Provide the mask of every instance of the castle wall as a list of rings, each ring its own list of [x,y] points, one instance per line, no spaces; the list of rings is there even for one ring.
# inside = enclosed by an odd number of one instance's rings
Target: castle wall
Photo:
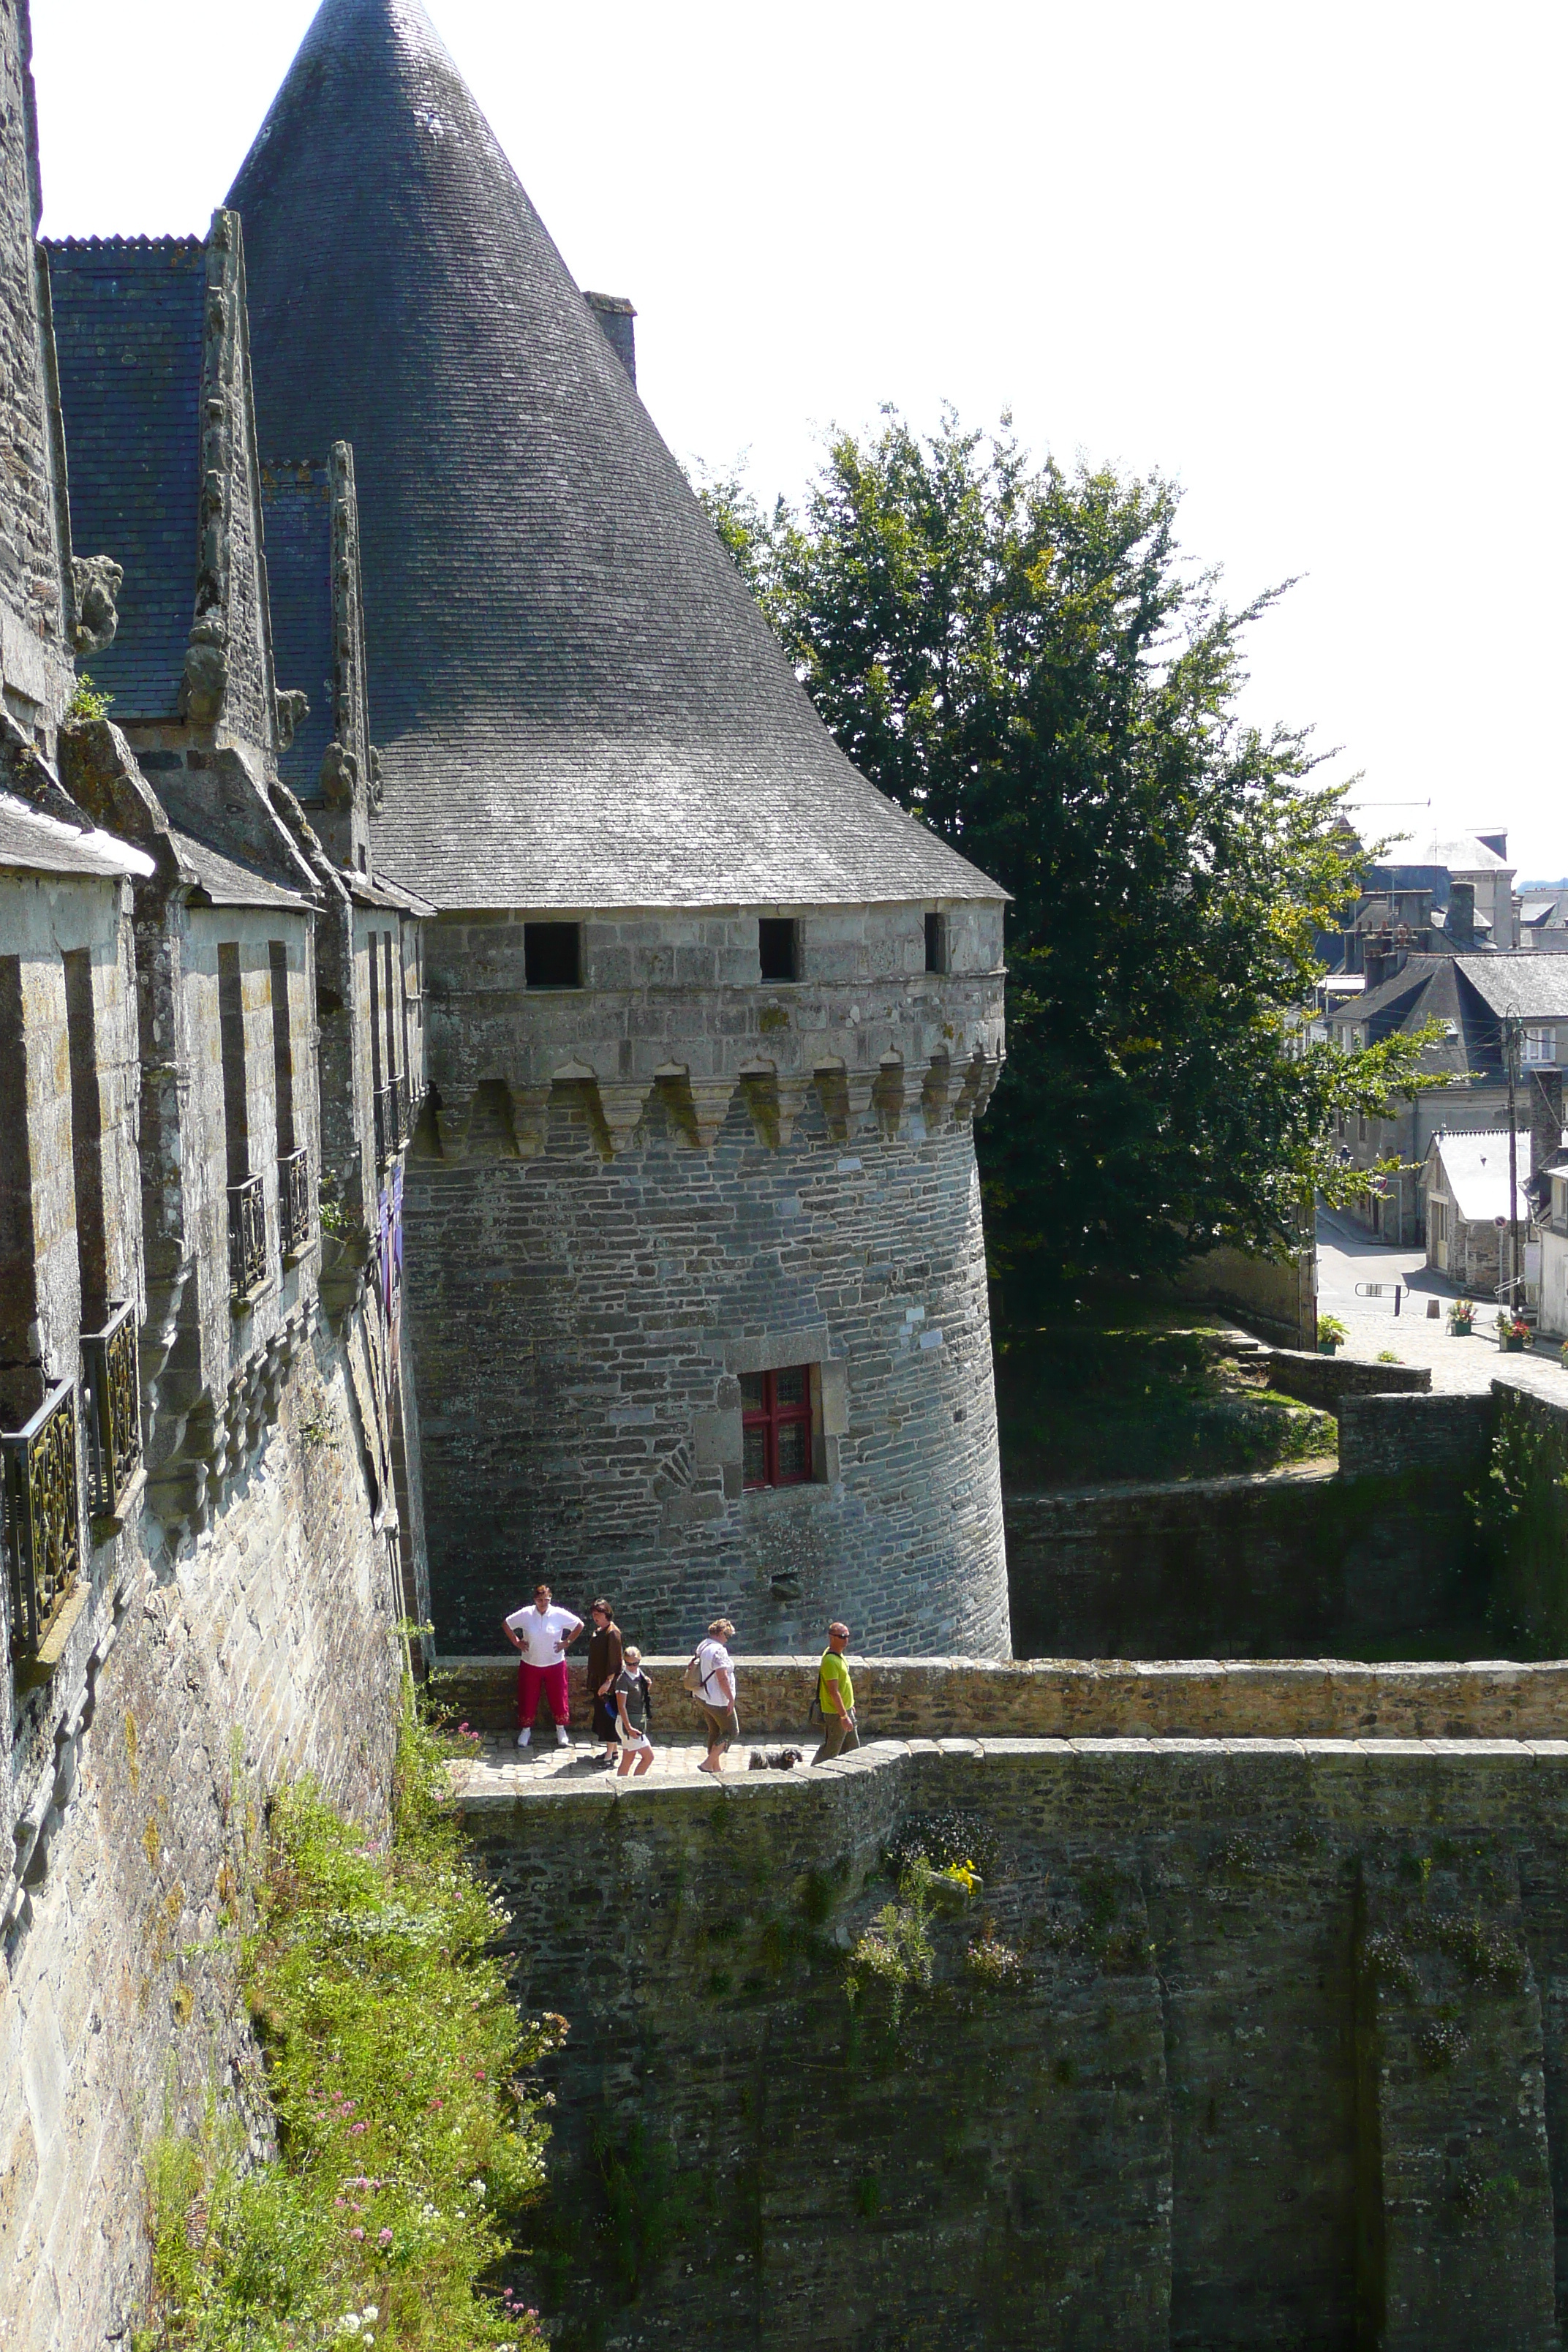
[[[1559,2341],[1568,2126],[1568,2053],[1559,1989],[1568,1972],[1568,1843],[1563,1826],[1564,1743],[1247,1740],[963,1743],[878,1748],[805,1775],[742,1775],[714,1791],[670,1781],[484,1796],[468,1775],[467,1821],[510,1908],[521,2002],[569,2014],[573,2039],[547,2073],[557,2097],[550,2206],[537,2234],[552,2257],[527,2282],[571,2347],[604,2337],[742,2352],[807,2344],[1032,2352],[1344,2352],[1369,2342],[1403,2352],[1546,2352]],[[848,1950],[893,1893],[883,1855],[900,1829],[955,1813],[972,1824],[984,1874],[973,1904],[938,1905],[931,1931],[932,1985],[910,1989],[900,2016],[873,1978],[852,2010],[844,1987]]]
[[[835,1613],[847,1616],[867,1650],[1007,1651],[1005,1571],[978,1178],[969,1129],[835,1142],[815,1101],[785,1149],[763,1146],[738,1105],[710,1150],[692,1150],[656,1110],[638,1147],[604,1162],[584,1117],[563,1088],[538,1160],[453,1165],[410,1158],[406,1185],[407,1295],[422,1405],[424,1475],[437,1645],[450,1651],[500,1646],[499,1621],[543,1572],[574,1603],[608,1590],[627,1633],[647,1648],[684,1645],[721,1609],[747,1648],[789,1647]],[[803,1363],[816,1367],[817,1478],[809,1485],[742,1491],[742,1372]]]
[[[9,1781],[18,1811],[44,1827],[23,1885],[8,1886],[0,1986],[0,2338],[8,2352],[51,2352],[119,2338],[139,2310],[149,2263],[139,2169],[150,2138],[169,2126],[199,2126],[209,2094],[266,2132],[258,2053],[237,1996],[235,1929],[247,1846],[264,1792],[286,1773],[314,1772],[333,1797],[373,1828],[384,1819],[394,1735],[399,1605],[386,1539],[373,1528],[346,1349],[321,1328],[296,1361],[267,1440],[235,1473],[221,1509],[177,1563],[151,1566],[132,1532],[98,1549],[82,1657],[71,1654],[24,1707]]]
[[[50,739],[71,686],[70,616],[65,608],[60,525],[64,507],[57,481],[58,419],[53,386],[52,340],[41,320],[37,298],[41,266],[34,238],[38,215],[30,28],[26,0],[0,0],[0,401],[9,457],[0,478],[0,662],[8,708],[26,729],[39,728]]]

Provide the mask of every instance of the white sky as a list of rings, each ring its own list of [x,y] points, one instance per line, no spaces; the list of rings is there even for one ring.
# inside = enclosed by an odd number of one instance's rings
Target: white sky
[[[1394,0],[972,0],[960,11],[914,0],[799,0],[764,11],[686,0],[537,8],[510,0],[427,0],[438,26],[579,281],[637,302],[640,389],[675,451],[722,467],[745,450],[758,494],[798,493],[829,425],[864,425],[885,399],[926,424],[947,398],[974,425],[1010,406],[1028,445],[1169,472],[1186,487],[1182,536],[1193,555],[1222,562],[1235,600],[1291,573],[1302,583],[1255,635],[1250,716],[1311,723],[1384,831],[1504,822],[1521,873],[1568,875],[1563,748],[1556,731],[1564,608],[1562,305],[1568,10],[1527,0],[1494,11]],[[52,235],[198,229],[228,184],[313,13],[313,0],[33,0],[47,232]]]

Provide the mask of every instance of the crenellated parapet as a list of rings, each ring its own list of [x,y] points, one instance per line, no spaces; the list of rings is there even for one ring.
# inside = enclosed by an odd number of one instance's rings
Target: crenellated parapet
[[[929,1135],[983,1113],[1005,1059],[999,907],[971,907],[942,919],[943,971],[926,970],[925,909],[909,906],[808,911],[771,920],[794,926],[800,978],[761,978],[757,918],[738,910],[532,923],[525,916],[444,918],[429,934],[432,1095],[416,1148],[447,1160],[533,1159],[544,1151],[552,1107],[578,1108],[606,1160],[634,1147],[652,1110],[692,1150],[710,1149],[739,1101],[763,1148],[787,1148],[802,1112],[814,1097],[830,1139]],[[531,984],[529,940],[575,929],[582,986]]]

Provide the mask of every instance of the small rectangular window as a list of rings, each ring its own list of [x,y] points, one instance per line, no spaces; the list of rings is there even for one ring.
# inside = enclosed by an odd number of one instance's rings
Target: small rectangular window
[[[751,1489],[809,1482],[813,1474],[812,1414],[809,1366],[799,1367],[742,1376],[744,1486]]]
[[[946,918],[942,912],[927,912],[924,918],[925,969],[928,973],[944,973],[947,969],[947,929]]]
[[[577,988],[581,986],[580,925],[570,922],[529,922],[524,924],[525,985],[530,988]]]
[[[1526,1065],[1552,1065],[1556,1061],[1555,1030],[1546,1027],[1526,1027],[1523,1036],[1523,1059]]]
[[[763,981],[792,982],[798,977],[798,947],[797,926],[794,919],[760,919],[759,923],[759,951],[761,976]]]

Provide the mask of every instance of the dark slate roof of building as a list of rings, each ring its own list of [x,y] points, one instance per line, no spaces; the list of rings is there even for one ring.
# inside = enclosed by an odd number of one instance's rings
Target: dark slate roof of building
[[[320,803],[321,758],[332,735],[334,646],[331,577],[331,491],[325,460],[315,463],[263,463],[261,487],[275,673],[281,690],[301,690],[309,697],[309,715],[297,730],[290,749],[279,756],[279,776],[304,803]]]
[[[0,869],[118,879],[127,876],[149,877],[155,871],[153,860],[143,852],[99,829],[78,831],[5,793],[0,793]]]
[[[1511,1015],[1526,1021],[1568,1021],[1568,958],[1528,951],[1458,958],[1459,968],[1491,1013],[1499,1016]]]
[[[1440,1024],[1444,1034],[1423,1054],[1424,1067],[1458,1079],[1488,1060],[1497,1063],[1495,1024],[1476,1018],[1481,1010],[1462,987],[1454,955],[1415,954],[1394,976],[1335,1009],[1335,1024],[1356,1028],[1373,1045],[1394,1033],[1408,1033],[1432,1023]],[[1489,1030],[1490,1057],[1483,1052],[1479,1027]]]
[[[200,238],[93,239],[53,242],[47,247],[67,446],[72,541],[79,553],[107,553],[124,567],[117,638],[87,664],[96,688],[113,696],[115,719],[174,717],[195,604],[200,449],[198,422],[206,264]]]
[[[417,0],[324,0],[227,201],[243,215],[260,445],[265,456],[323,455],[336,438],[353,443],[359,492],[373,733],[383,750],[385,805],[374,835],[376,866],[446,906],[770,905],[1002,896],[999,889],[860,778],[827,735]]]

